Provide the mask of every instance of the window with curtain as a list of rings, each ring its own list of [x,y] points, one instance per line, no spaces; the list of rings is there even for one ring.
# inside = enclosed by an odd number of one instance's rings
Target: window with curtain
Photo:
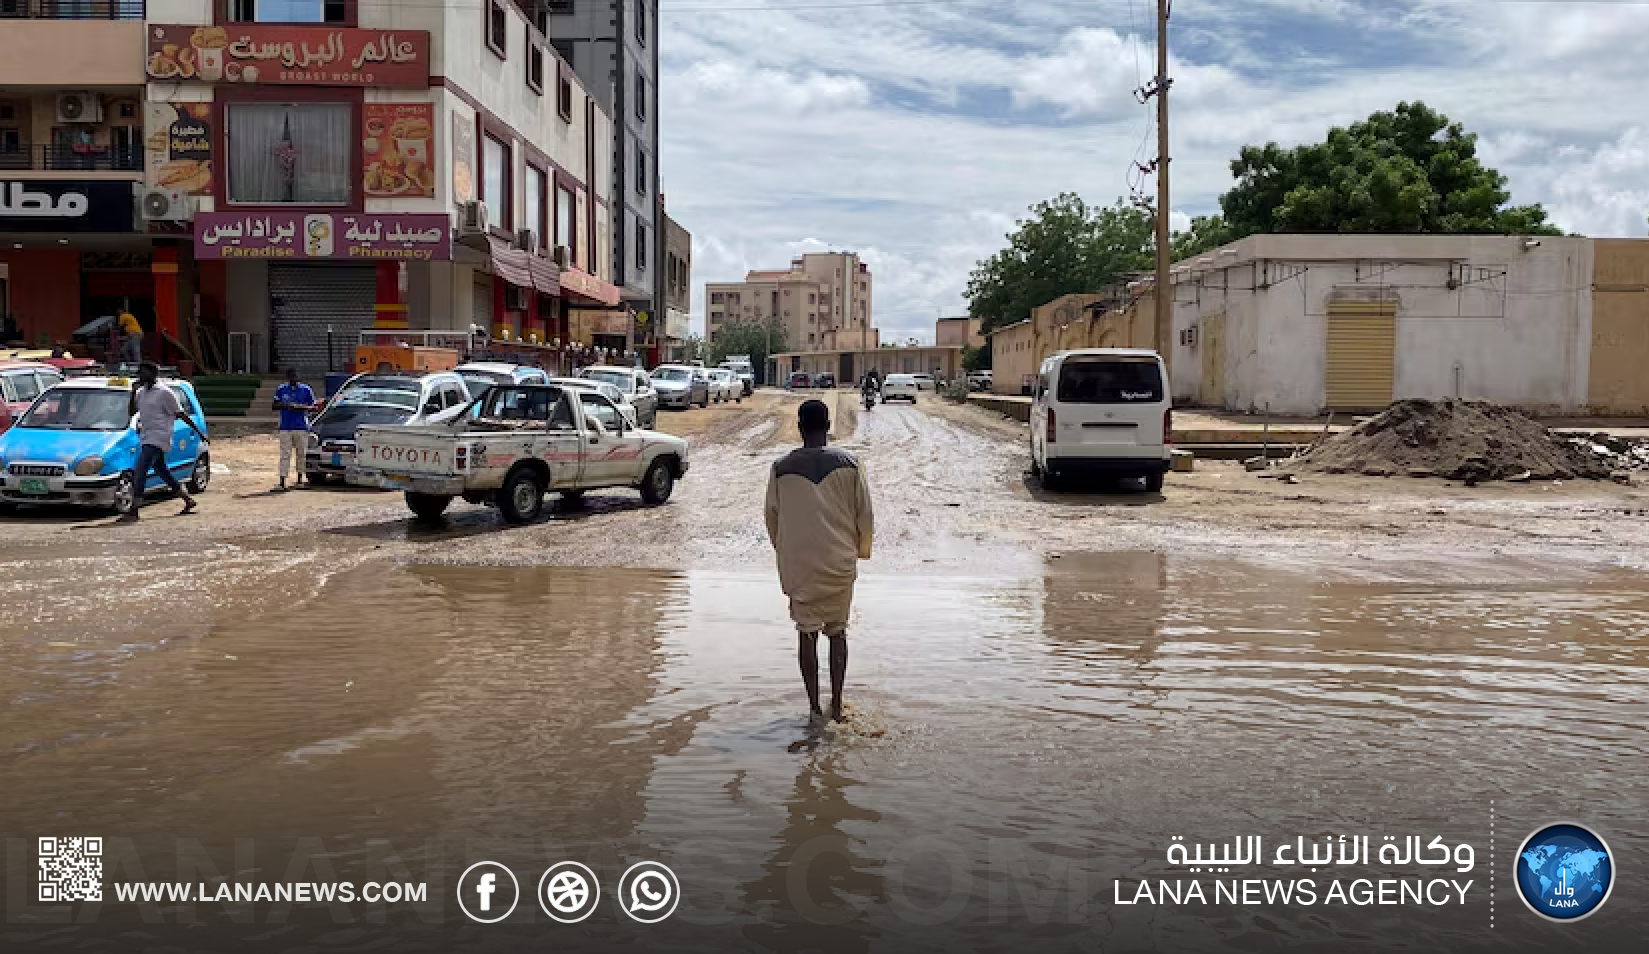
[[[554,244],[567,247],[571,256],[574,245],[573,225],[574,219],[574,197],[571,191],[559,185],[556,190],[556,235]],[[570,260],[568,264],[573,264]]]
[[[507,228],[509,219],[506,213],[511,199],[509,190],[510,176],[510,150],[508,145],[488,134],[484,137],[483,158],[483,198],[487,208],[489,227]]]
[[[263,104],[259,103],[232,103],[227,106],[227,134],[229,150],[229,199],[237,203],[334,205],[350,202],[354,183],[351,146],[355,140],[352,107],[346,103]]]
[[[525,187],[526,220],[528,228],[534,232],[536,241],[540,249],[552,244],[546,233],[546,173],[538,168],[528,166]]]

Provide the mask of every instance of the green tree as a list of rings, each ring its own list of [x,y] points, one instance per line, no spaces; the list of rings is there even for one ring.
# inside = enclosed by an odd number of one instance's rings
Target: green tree
[[[1540,205],[1510,206],[1505,176],[1482,163],[1476,154],[1476,136],[1420,102],[1403,102],[1393,112],[1376,112],[1364,121],[1331,129],[1325,141],[1284,149],[1275,143],[1245,147],[1230,166],[1238,184],[1221,198],[1224,241],[1259,233],[1421,233],[1558,234]]]
[[[1148,211],[1121,203],[1108,207],[1091,207],[1074,193],[1065,193],[1031,207],[1031,217],[1018,221],[1016,230],[1007,236],[1008,246],[975,266],[965,290],[971,315],[983,318],[983,330],[987,331],[1031,317],[1031,310],[1065,294],[1092,292],[1150,267],[1153,253],[1152,217]]]
[[[1188,230],[1173,233],[1170,244],[1171,260],[1178,262],[1226,244],[1234,240],[1230,230],[1220,215],[1194,217]]]
[[[781,353],[788,349],[786,330],[780,319],[774,318],[763,322],[752,321],[738,322],[724,325],[718,330],[710,343],[708,364],[718,364],[731,355],[748,355],[760,381],[770,354]]]
[[[683,360],[690,361],[705,361],[708,357],[708,349],[703,336],[691,332],[683,341],[685,355]]]
[[[992,366],[992,350],[990,344],[978,348],[971,345],[964,346],[961,359],[963,370],[967,372],[989,370]]]

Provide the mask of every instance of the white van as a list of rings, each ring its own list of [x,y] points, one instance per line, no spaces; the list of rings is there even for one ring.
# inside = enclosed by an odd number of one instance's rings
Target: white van
[[[1044,361],[1035,380],[1031,427],[1032,472],[1049,488],[1069,477],[1103,475],[1143,479],[1148,492],[1159,492],[1171,460],[1171,401],[1165,364],[1156,351],[1137,349],[1085,349],[1056,353]]]

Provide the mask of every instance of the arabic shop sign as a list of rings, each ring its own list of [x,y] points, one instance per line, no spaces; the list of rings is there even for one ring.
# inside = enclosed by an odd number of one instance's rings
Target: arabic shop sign
[[[0,232],[134,232],[135,198],[131,181],[88,181],[34,180],[21,182],[0,180]]]
[[[296,212],[263,213],[214,212],[195,216],[195,255],[197,259],[219,259],[409,261],[449,260],[451,256],[450,221],[446,214],[392,214]]]
[[[224,26],[169,25],[161,24],[147,27],[148,44],[147,75],[152,80],[193,80],[202,82],[271,85],[320,85],[428,88],[431,35],[421,31],[236,24]]]

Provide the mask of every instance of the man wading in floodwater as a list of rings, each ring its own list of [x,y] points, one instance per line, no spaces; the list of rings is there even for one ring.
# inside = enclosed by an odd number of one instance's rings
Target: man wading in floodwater
[[[820,400],[808,400],[799,407],[798,422],[803,444],[773,465],[766,497],[765,523],[777,556],[781,587],[790,600],[790,612],[799,634],[799,662],[814,719],[821,719],[817,640],[821,630],[828,637],[833,719],[842,722],[843,692],[848,655],[846,633],[858,560],[871,558],[873,519],[869,490],[856,458],[844,451],[827,447],[830,420],[828,407]]]

